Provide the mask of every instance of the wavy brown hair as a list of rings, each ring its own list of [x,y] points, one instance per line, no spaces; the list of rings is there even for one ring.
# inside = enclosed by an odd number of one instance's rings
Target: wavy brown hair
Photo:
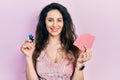
[[[75,40],[77,36],[76,36],[75,32],[75,28],[73,24],[73,22],[70,15],[67,10],[63,5],[56,3],[52,3],[43,8],[39,16],[39,20],[37,26],[35,36],[35,50],[33,54],[33,62],[36,70],[36,60],[39,56],[41,52],[46,46],[47,44],[46,45],[48,38],[48,34],[49,34],[46,28],[45,20],[48,12],[51,10],[55,10],[53,9],[57,10],[62,14],[64,23],[62,31],[60,36],[61,44],[63,44],[62,49],[65,49],[66,53],[69,51],[72,51],[74,55],[75,56],[78,52],[78,48],[73,45],[73,43]]]

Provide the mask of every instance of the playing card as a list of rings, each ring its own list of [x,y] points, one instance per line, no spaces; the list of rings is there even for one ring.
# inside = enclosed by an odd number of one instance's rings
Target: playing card
[[[91,48],[95,38],[96,37],[88,33],[85,34],[83,34],[78,37],[73,44],[81,50],[84,51],[86,49],[84,48],[85,44],[88,48]]]

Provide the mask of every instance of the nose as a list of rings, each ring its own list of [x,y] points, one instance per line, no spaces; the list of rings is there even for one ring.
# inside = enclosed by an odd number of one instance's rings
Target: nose
[[[53,26],[53,27],[57,27],[57,21],[54,21]]]

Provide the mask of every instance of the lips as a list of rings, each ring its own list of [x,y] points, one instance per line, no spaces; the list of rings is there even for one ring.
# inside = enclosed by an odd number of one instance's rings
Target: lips
[[[53,32],[56,32],[60,29],[58,28],[51,28],[52,33]]]

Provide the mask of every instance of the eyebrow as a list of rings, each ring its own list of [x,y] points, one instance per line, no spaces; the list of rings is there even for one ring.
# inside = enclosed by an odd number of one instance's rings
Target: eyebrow
[[[55,19],[53,18],[49,17],[46,19]],[[59,19],[64,19],[62,18],[56,18]]]

